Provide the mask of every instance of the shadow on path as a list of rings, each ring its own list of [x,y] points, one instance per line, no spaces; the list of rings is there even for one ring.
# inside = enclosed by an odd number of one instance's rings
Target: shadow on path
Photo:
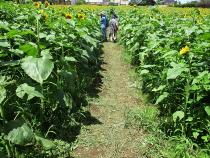
[[[109,42],[105,42],[100,58],[100,65],[93,85],[90,89],[89,93],[92,98],[89,108],[91,114],[87,113],[87,114],[94,117],[93,122],[97,121],[96,124],[87,123],[87,126],[84,126],[81,130],[77,140],[78,142],[77,147],[73,153],[76,158],[138,158],[142,156],[138,149],[138,143],[141,142],[144,135],[141,130],[137,129],[125,129],[125,114],[128,109],[139,106],[139,98],[136,93],[129,78],[129,69],[128,65],[124,63],[122,55],[123,49],[118,44]]]

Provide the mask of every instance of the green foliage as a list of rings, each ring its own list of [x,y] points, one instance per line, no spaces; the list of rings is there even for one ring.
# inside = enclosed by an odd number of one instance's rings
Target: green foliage
[[[156,131],[158,127],[159,123],[158,118],[158,113],[159,113],[157,108],[152,106],[147,106],[149,107],[139,108],[134,108],[127,112],[126,117],[125,115],[126,119],[125,127],[129,128],[129,127],[133,126],[137,128],[144,129],[150,131]]]
[[[124,45],[127,53],[131,60],[131,64],[136,67],[136,71],[142,83],[142,87],[140,87],[143,92],[149,94],[152,103],[158,105],[160,112],[161,129],[169,136],[180,136],[184,135],[188,141],[188,139],[200,145],[209,148],[210,128],[209,108],[210,100],[209,101],[210,93],[209,52],[210,46],[208,38],[210,17],[208,16],[202,17],[199,10],[195,9],[191,10],[187,17],[181,13],[174,11],[173,14],[169,14],[162,13],[158,8],[152,8],[149,10],[140,9],[138,10],[134,9],[129,12],[123,14],[121,22],[121,39],[120,43]],[[203,19],[201,24],[198,19]]]
[[[92,84],[98,69],[98,57],[100,54],[100,31],[98,27],[98,15],[87,11],[81,13],[85,15],[83,19],[77,18],[78,11],[70,8],[66,8],[61,11],[52,7],[45,8],[42,3],[39,9],[31,5],[19,5],[12,3],[1,3],[0,6],[0,152],[1,156],[16,157],[38,158],[43,157],[70,157],[70,153],[72,149],[72,144],[82,124],[83,123],[76,118],[80,118],[82,106],[87,105],[86,97],[88,92],[86,91]],[[71,12],[74,19],[66,19],[64,15]]]

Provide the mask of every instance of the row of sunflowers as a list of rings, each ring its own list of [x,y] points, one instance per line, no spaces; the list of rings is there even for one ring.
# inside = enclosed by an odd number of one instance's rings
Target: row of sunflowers
[[[87,105],[86,97],[99,68],[98,61],[101,46],[99,24],[97,15],[87,10],[80,10],[67,7],[62,9],[50,6],[48,2],[43,3],[37,2],[32,5],[20,5],[8,2],[0,3],[0,157],[33,158],[48,157],[69,157],[73,147],[73,141],[77,137],[83,121],[86,117],[82,107]]]
[[[164,7],[161,8],[139,9],[133,9],[123,14],[121,21],[121,44],[125,46],[127,55],[129,56],[131,64],[135,66],[138,77],[139,75],[140,85],[137,87],[142,90],[144,93],[149,94],[149,98],[153,104],[157,106],[160,112],[160,129],[165,132],[167,136],[184,136],[203,147],[209,151],[210,145],[210,63],[210,58],[209,54],[210,48],[210,13],[208,9],[198,9],[188,8],[184,9],[176,8]]]

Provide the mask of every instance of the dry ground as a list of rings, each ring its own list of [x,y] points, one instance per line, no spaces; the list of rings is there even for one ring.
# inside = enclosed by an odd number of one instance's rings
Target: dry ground
[[[81,133],[78,137],[78,145],[74,152],[74,157],[77,158],[142,158],[146,157],[139,152],[139,143],[144,139],[145,135],[142,130],[134,129],[125,129],[125,115],[127,111],[131,108],[138,106],[143,106],[133,87],[133,83],[129,77],[129,65],[124,63],[122,56],[123,49],[118,45],[114,43],[106,42],[108,43],[104,43],[103,51],[104,51],[103,57],[104,63],[102,67],[104,70],[100,72],[103,77],[102,80],[102,86],[98,95],[99,97],[93,99],[90,103],[90,111],[91,115],[101,122],[101,124],[97,124],[85,126],[81,129]]]

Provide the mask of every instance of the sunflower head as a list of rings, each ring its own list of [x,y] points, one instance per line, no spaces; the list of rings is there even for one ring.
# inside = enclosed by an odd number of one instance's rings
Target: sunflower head
[[[46,3],[44,3],[46,8],[51,4],[47,1],[44,2]]]
[[[191,49],[187,46],[186,46],[182,48],[179,53],[181,55],[187,54],[190,50]]]
[[[72,19],[73,17],[70,13],[66,13],[65,16],[66,19]]]
[[[85,19],[85,15],[81,13],[78,13],[78,18],[81,20]]]
[[[34,5],[36,8],[40,8],[41,5],[40,2],[35,2]]]

